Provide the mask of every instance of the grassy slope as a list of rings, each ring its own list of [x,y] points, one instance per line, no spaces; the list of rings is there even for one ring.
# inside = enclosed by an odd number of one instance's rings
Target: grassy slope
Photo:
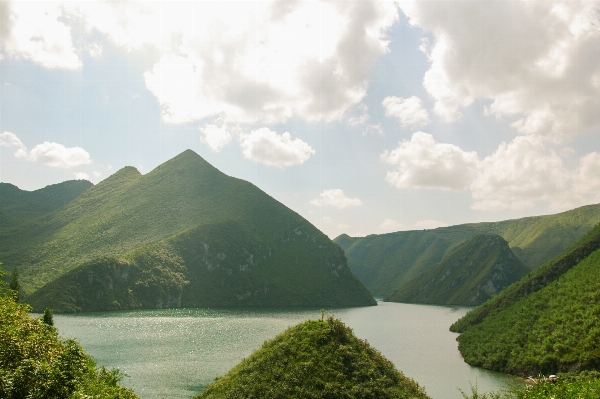
[[[380,235],[372,235],[362,238],[354,238],[343,235],[333,240],[345,250],[350,268],[365,284],[373,294],[385,296],[390,295],[404,283],[439,262],[459,245],[478,234],[498,234],[508,242],[511,249],[520,260],[533,269],[559,254],[600,221],[600,205],[589,205],[559,214],[510,220],[500,222],[467,224],[429,230],[399,232]]]
[[[504,288],[527,274],[528,270],[524,264],[516,258],[503,238],[497,235],[478,235],[458,247],[439,263],[403,285],[385,300],[397,302],[412,303],[473,306],[481,304]]]
[[[600,249],[600,224],[582,237],[559,256],[533,271],[523,278],[505,289],[498,295],[472,310],[452,325],[450,329],[454,332],[462,332],[471,327],[482,322],[486,318],[509,309],[519,300],[546,287],[595,251]]]
[[[514,374],[527,375],[538,373],[555,373],[563,370],[600,369],[600,250],[596,250],[565,273],[542,288],[526,296],[521,297],[508,308],[487,316],[482,322],[466,329],[458,338],[460,350],[466,362],[473,365]]]
[[[224,376],[218,379],[196,398],[396,398],[424,398],[428,397],[417,383],[398,372],[390,361],[386,359],[366,342],[357,338],[341,321],[330,318],[325,321],[308,321],[290,328],[275,338],[264,343],[263,347],[256,351]]]
[[[274,285],[260,286],[262,270],[269,270],[273,281],[318,269],[325,270],[338,281],[346,281],[348,290],[356,295],[351,304],[374,305],[374,300],[347,268],[344,253],[324,235],[307,221],[248,182],[226,176],[193,152],[188,150],[143,176],[132,167],[124,168],[98,185],[87,190],[75,200],[51,214],[45,222],[51,229],[21,232],[35,237],[20,248],[22,256],[7,257],[5,264],[19,266],[22,284],[30,293],[55,280],[61,280],[31,297],[36,306],[45,307],[40,299],[49,299],[48,290],[62,297],[58,303],[74,303],[64,298],[69,292],[79,292],[77,287],[66,287],[59,282],[79,280],[71,274],[76,268],[101,286],[115,284],[114,276],[109,273],[100,278],[89,277],[80,268],[90,267],[97,270],[107,257],[113,262],[133,262],[131,256],[123,258],[125,254],[140,249],[152,252],[155,244],[171,250],[178,236],[189,230],[189,247],[208,245],[212,248],[231,246],[223,253],[211,252],[210,256],[225,256],[224,267],[218,270],[226,272],[218,282],[219,287],[236,286],[228,293],[250,297],[259,289],[275,289]],[[179,285],[196,278],[204,260],[190,255],[180,271],[169,262],[157,268],[163,254],[147,261],[141,261],[142,255],[138,254],[133,266],[143,275],[140,284],[147,280],[168,282]],[[311,284],[326,291],[331,288],[325,284],[331,278],[314,273]],[[246,261],[244,257],[266,256],[267,251],[269,258],[259,268]],[[164,298],[163,305],[179,303],[170,291]],[[245,277],[250,275],[258,280],[248,285]],[[329,301],[321,304],[331,306],[335,300],[328,294]],[[186,248],[176,249],[182,257]],[[236,291],[243,286],[249,288],[242,292]],[[196,291],[187,290],[187,298]],[[202,233],[203,226],[212,231]],[[251,273],[236,273],[244,269]]]

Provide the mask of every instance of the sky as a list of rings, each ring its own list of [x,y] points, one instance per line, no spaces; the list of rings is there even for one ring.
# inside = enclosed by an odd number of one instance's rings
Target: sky
[[[96,184],[125,166],[134,166],[143,174],[190,148],[224,173],[251,182],[304,217],[332,238],[344,233],[355,236],[556,213],[600,201],[600,2],[591,1],[349,1],[186,1],[182,2],[92,1],[0,1],[0,180],[31,191],[67,180],[86,179]]]

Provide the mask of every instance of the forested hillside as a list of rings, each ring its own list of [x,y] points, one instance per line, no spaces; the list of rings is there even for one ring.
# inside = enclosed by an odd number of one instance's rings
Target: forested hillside
[[[562,255],[538,269],[503,291],[499,295],[468,313],[452,326],[452,330],[461,333],[458,339],[460,352],[469,364],[514,374],[527,375],[538,373],[554,373],[558,371],[596,369],[600,367],[600,226],[597,226]]]
[[[405,283],[386,300],[396,302],[447,305],[475,306],[482,303],[528,273],[528,269],[512,252],[503,238],[497,235],[478,235],[459,246],[439,263]]]
[[[180,306],[237,306],[276,305],[354,306],[376,304],[371,295],[349,270],[343,252],[322,233],[303,218],[249,183],[223,174],[195,153],[189,150],[142,176],[135,168],[126,167],[62,205],[44,214],[32,215],[26,222],[0,226],[1,234],[12,234],[11,242],[0,241],[0,256],[9,270],[18,267],[25,294],[37,310],[48,306],[67,311],[99,309],[96,304],[102,304],[102,309]]]
[[[600,204],[581,207],[570,211],[552,215],[532,217],[496,222],[466,224],[429,230],[407,231],[356,238],[342,235],[333,240],[344,249],[351,269],[375,296],[389,296],[403,284],[438,263],[453,251],[456,247],[479,234],[497,234],[504,238],[515,255],[532,270],[557,256],[600,222]]]

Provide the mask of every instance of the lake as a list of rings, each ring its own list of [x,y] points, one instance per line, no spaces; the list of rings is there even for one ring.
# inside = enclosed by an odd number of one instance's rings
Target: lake
[[[261,346],[264,342],[291,326],[307,319],[320,319],[320,309],[271,309],[186,309],[146,310],[54,316],[55,325],[63,338],[76,338],[84,348],[99,364],[124,371],[128,376],[122,384],[131,388],[143,399],[174,398],[190,398],[198,393],[218,376],[222,375]],[[459,308],[379,302],[377,307],[349,308],[328,310],[326,314],[333,314],[353,329],[357,336],[366,340],[392,362],[406,375],[416,380],[433,399],[463,399],[459,389],[469,392],[469,383],[477,384],[480,391],[500,390],[515,380],[504,375],[472,367],[464,363],[457,348],[456,334],[448,331],[450,325],[467,312],[469,308]]]

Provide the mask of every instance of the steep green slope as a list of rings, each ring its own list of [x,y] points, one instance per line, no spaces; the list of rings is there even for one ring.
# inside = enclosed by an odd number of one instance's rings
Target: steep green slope
[[[381,398],[429,398],[417,383],[398,372],[390,361],[385,358],[365,341],[359,339],[340,321],[330,317],[325,321],[308,321],[292,327],[270,341],[265,342],[263,346],[225,375],[219,378],[196,398]]]
[[[362,238],[353,238],[343,235],[333,240],[345,250],[350,268],[374,295],[388,296],[403,284],[439,262],[459,245],[479,234],[498,234],[505,239],[516,256],[532,270],[558,255],[582,236],[600,221],[600,204],[586,206],[558,214],[487,223],[466,224],[429,230],[407,231],[378,235],[372,235]]]
[[[195,227],[162,241],[138,248],[120,258],[104,257],[87,262],[36,291],[28,300],[35,310],[42,310],[50,303],[56,311],[62,312],[110,310],[141,308],[216,306],[311,306],[357,306],[372,304],[369,293],[343,263],[343,251],[337,246],[328,244],[325,238],[312,236],[303,232],[276,243],[236,222],[224,222]]]
[[[499,312],[489,315],[481,322],[466,329],[458,338],[460,350],[466,362],[472,365],[519,375],[530,375],[534,373],[554,373],[558,371],[600,369],[600,250],[596,250],[565,273],[539,290],[521,298],[509,307]]]
[[[454,332],[462,332],[475,325],[480,323],[489,317],[507,310],[514,306],[518,301],[544,288],[556,280],[600,248],[600,224],[582,237],[574,244],[559,256],[533,271],[517,282],[504,289],[500,294],[472,310],[452,325],[449,329]]]
[[[478,235],[459,246],[439,263],[403,285],[385,300],[396,302],[447,305],[475,306],[482,303],[528,273],[528,269],[512,252],[503,238],[497,235]]]
[[[141,286],[133,290],[130,281],[118,287],[140,293],[145,282],[156,289],[159,285],[148,281],[185,285],[188,289],[177,294],[181,301],[166,294],[163,301],[151,305],[141,300],[144,295],[128,302],[118,294],[110,308],[125,307],[189,306],[218,305],[249,305],[261,302],[255,296],[261,291],[278,290],[278,280],[312,274],[312,279],[301,281],[321,289],[322,295],[302,296],[305,287],[286,282],[294,294],[280,300],[278,305],[315,304],[320,297],[319,306],[376,304],[369,293],[348,269],[343,251],[307,221],[248,182],[230,177],[220,172],[192,151],[188,150],[145,175],[130,167],[121,170],[46,217],[42,228],[34,231],[22,230],[16,235],[33,237],[17,246],[19,255],[7,256],[4,260],[9,267],[19,267],[22,283],[37,308],[45,307],[43,300],[67,308],[88,310],[89,301],[78,294],[66,301],[65,296],[69,293],[89,294],[88,290],[79,290],[81,275],[96,285],[94,301],[100,301],[98,290],[106,284],[106,292],[111,292],[116,277],[107,272],[97,279],[92,275],[101,271],[104,265],[110,270],[124,262],[132,267],[132,279]],[[221,265],[211,275],[211,289],[207,282],[202,286],[203,294],[197,293],[201,286],[186,283],[206,277],[199,270],[213,268],[204,261],[210,258],[209,263]],[[341,303],[330,294],[340,290],[328,284],[333,279],[354,295],[350,302]],[[230,297],[226,304],[212,299]],[[95,270],[90,278],[85,268]],[[50,282],[44,291],[34,292]],[[159,295],[151,289],[146,295]],[[185,241],[184,247],[176,244]]]

